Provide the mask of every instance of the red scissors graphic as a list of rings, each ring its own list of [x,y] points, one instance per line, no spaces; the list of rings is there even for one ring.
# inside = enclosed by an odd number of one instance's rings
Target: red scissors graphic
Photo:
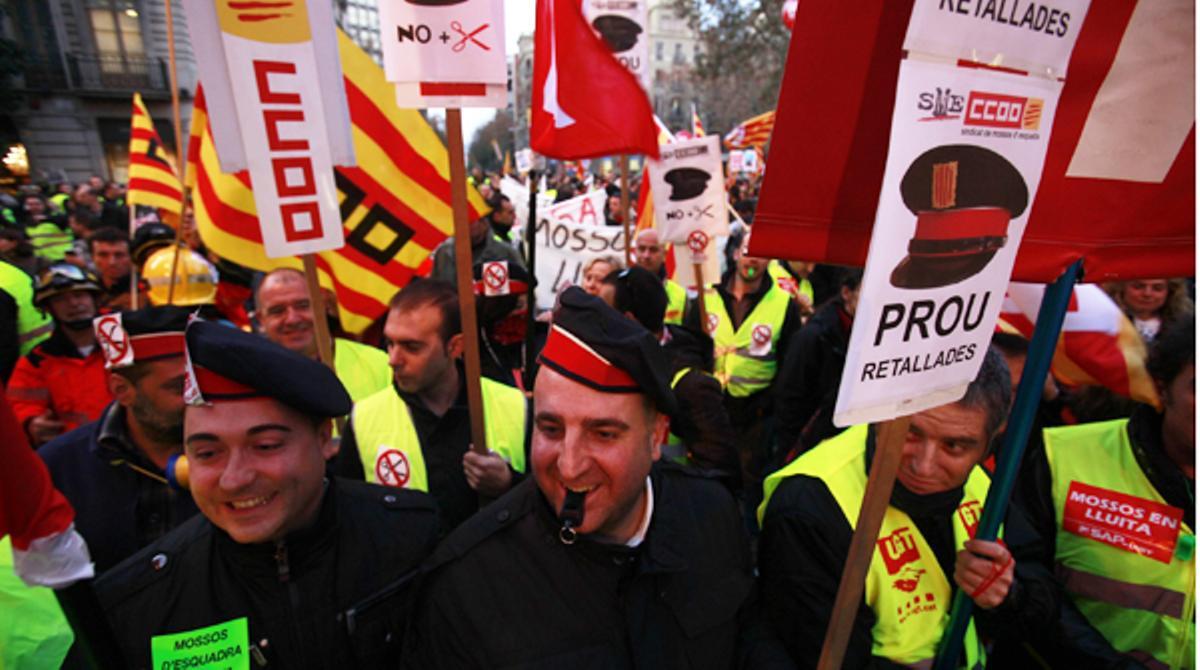
[[[468,42],[473,43],[484,50],[490,50],[489,46],[476,39],[475,36],[487,29],[491,24],[484,24],[469,33],[463,30],[461,23],[457,20],[451,22],[451,29],[455,31],[463,38],[452,46],[452,51],[457,53],[463,51],[466,47]]]

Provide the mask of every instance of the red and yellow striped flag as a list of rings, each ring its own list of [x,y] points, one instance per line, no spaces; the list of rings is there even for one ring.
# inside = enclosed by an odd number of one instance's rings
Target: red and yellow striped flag
[[[167,152],[139,93],[133,95],[129,159],[129,174],[127,200],[129,205],[140,205],[162,209],[177,217],[182,212],[182,186],[172,156]]]
[[[397,108],[393,86],[385,80],[384,72],[339,29],[339,49],[350,112],[357,167],[335,169],[346,244],[341,248],[316,255],[321,284],[335,291],[343,327],[349,332],[360,333],[385,312],[390,298],[415,275],[415,271],[435,247],[453,232],[447,150],[444,144],[418,111]],[[265,255],[248,172],[222,174],[198,91],[189,150],[190,174],[196,174],[194,198],[196,220],[200,236],[211,251],[235,263],[264,271],[281,266],[301,267],[299,258],[270,259]],[[475,189],[467,189],[471,220],[489,211]]]
[[[724,143],[727,149],[741,149],[753,147],[760,147],[768,141],[772,132],[775,118],[775,111],[773,110],[744,121],[724,136]]]
[[[706,134],[700,117],[699,116],[696,106],[693,102],[692,109],[692,137],[702,137]]]

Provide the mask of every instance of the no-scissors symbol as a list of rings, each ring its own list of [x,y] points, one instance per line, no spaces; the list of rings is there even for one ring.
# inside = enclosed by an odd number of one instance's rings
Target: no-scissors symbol
[[[701,230],[697,230],[689,233],[687,240],[687,245],[692,252],[697,254],[702,253],[708,244],[709,238],[705,232]]]
[[[404,487],[407,483],[411,474],[407,458],[401,451],[394,449],[388,449],[381,452],[378,456],[375,469],[377,481],[381,484],[394,487]]]
[[[752,338],[755,344],[763,345],[769,342],[771,338],[772,332],[770,327],[766,325],[756,325],[752,332]]]
[[[96,323],[96,331],[99,342],[106,356],[107,362],[111,365],[122,365],[132,363],[132,345],[122,325],[120,315],[115,314],[103,317]]]
[[[485,267],[484,274],[484,278],[488,287],[494,291],[502,291],[508,280],[507,269],[503,263],[490,263]]]

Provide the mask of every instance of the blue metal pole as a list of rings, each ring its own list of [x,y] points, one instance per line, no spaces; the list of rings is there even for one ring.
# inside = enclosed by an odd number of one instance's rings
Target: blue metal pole
[[[1073,263],[1044,293],[1016,397],[975,538],[991,541],[995,540],[1007,511],[1008,505],[1041,396],[1042,391],[1074,287],[1082,275],[1084,262],[1080,259]],[[949,619],[932,670],[952,670],[957,667],[963,639],[974,604],[962,590],[956,590]]]

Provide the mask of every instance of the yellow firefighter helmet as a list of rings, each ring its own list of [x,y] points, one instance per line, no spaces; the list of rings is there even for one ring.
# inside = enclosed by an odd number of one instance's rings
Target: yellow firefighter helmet
[[[143,276],[146,283],[150,302],[156,306],[171,304],[181,306],[192,306],[214,303],[217,291],[217,274],[213,266],[201,256],[188,248],[176,245],[172,245],[153,252],[147,259],[143,267]],[[180,254],[175,271],[175,284],[172,298],[169,302],[167,297],[171,294],[170,281],[172,266],[176,252]]]

